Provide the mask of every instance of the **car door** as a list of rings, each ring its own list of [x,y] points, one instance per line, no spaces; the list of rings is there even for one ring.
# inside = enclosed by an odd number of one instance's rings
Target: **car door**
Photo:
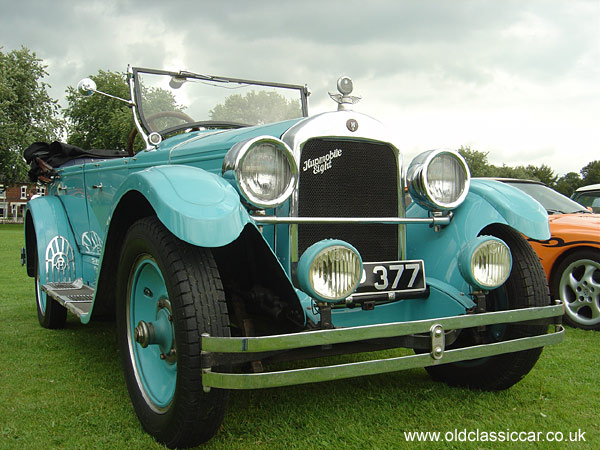
[[[90,281],[90,285],[94,286],[99,267],[99,261],[106,238],[109,218],[111,214],[117,190],[128,173],[127,163],[130,158],[117,158],[115,159],[93,161],[85,165],[84,169],[86,198],[88,219],[87,227],[81,236],[82,254]]]

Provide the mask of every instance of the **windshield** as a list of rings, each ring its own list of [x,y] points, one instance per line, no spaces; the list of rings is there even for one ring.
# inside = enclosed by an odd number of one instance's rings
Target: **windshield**
[[[600,189],[596,191],[582,192],[576,192],[573,196],[573,200],[587,207],[591,207],[594,213],[600,213]]]
[[[137,68],[133,69],[135,85],[135,100],[142,124],[148,133],[157,132],[163,135],[184,130],[215,128],[234,128],[272,123],[307,116],[306,87],[298,85],[289,85],[202,75],[188,72],[170,72]]]
[[[582,212],[589,213],[583,206],[543,184],[515,182],[507,182],[507,184],[511,185],[525,192],[536,200],[547,210],[549,214],[559,214],[578,213]]]

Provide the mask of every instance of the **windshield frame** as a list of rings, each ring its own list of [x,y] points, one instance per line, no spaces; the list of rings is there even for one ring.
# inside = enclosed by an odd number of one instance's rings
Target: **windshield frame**
[[[218,83],[232,83],[261,86],[293,90],[297,90],[300,96],[302,117],[308,117],[308,97],[310,93],[307,85],[300,85],[271,82],[225,77],[199,74],[186,71],[170,71],[137,67],[131,67],[133,79],[133,98],[141,126],[146,134],[157,133],[152,128],[146,119],[142,108],[143,102],[142,92],[139,74],[160,75],[182,78],[187,78]],[[163,139],[170,134],[190,128],[190,124],[181,124],[157,131]],[[206,128],[220,128],[225,129],[235,127],[230,125],[224,125],[219,127],[218,124],[213,127],[209,126]]]

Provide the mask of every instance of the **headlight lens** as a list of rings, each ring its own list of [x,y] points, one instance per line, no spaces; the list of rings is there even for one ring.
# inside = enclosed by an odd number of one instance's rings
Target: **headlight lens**
[[[346,242],[335,240],[328,240],[318,242],[307,249],[300,259],[298,266],[298,277],[301,289],[316,299],[328,302],[341,300],[351,295],[359,284],[362,274],[362,261],[357,250]]]
[[[506,244],[501,240],[490,236],[482,236],[472,241],[463,248],[459,257],[459,267],[463,276],[469,283],[486,290],[490,289],[494,289],[502,285],[508,278],[510,274],[512,266],[512,258],[510,250]]]
[[[291,194],[296,185],[298,170],[291,151],[285,143],[276,138],[263,136],[238,143],[229,151],[224,160],[223,167],[223,174],[227,179],[227,172],[233,172],[238,190],[247,202],[254,206],[261,208],[272,208],[284,203]]]
[[[451,150],[437,150],[423,153],[415,158],[410,164],[407,174],[409,191],[414,200],[422,207],[432,210],[449,210],[457,207],[465,200],[470,184],[470,175],[468,167],[461,155]]]

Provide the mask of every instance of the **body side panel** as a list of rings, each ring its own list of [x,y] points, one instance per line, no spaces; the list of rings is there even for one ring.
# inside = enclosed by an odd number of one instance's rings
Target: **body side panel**
[[[565,255],[580,248],[594,248],[600,250],[600,215],[584,214],[567,214],[565,215],[554,215],[549,217],[549,222],[551,237],[546,240],[529,239],[530,243],[540,258],[543,268],[549,280],[553,269],[562,258]]]

